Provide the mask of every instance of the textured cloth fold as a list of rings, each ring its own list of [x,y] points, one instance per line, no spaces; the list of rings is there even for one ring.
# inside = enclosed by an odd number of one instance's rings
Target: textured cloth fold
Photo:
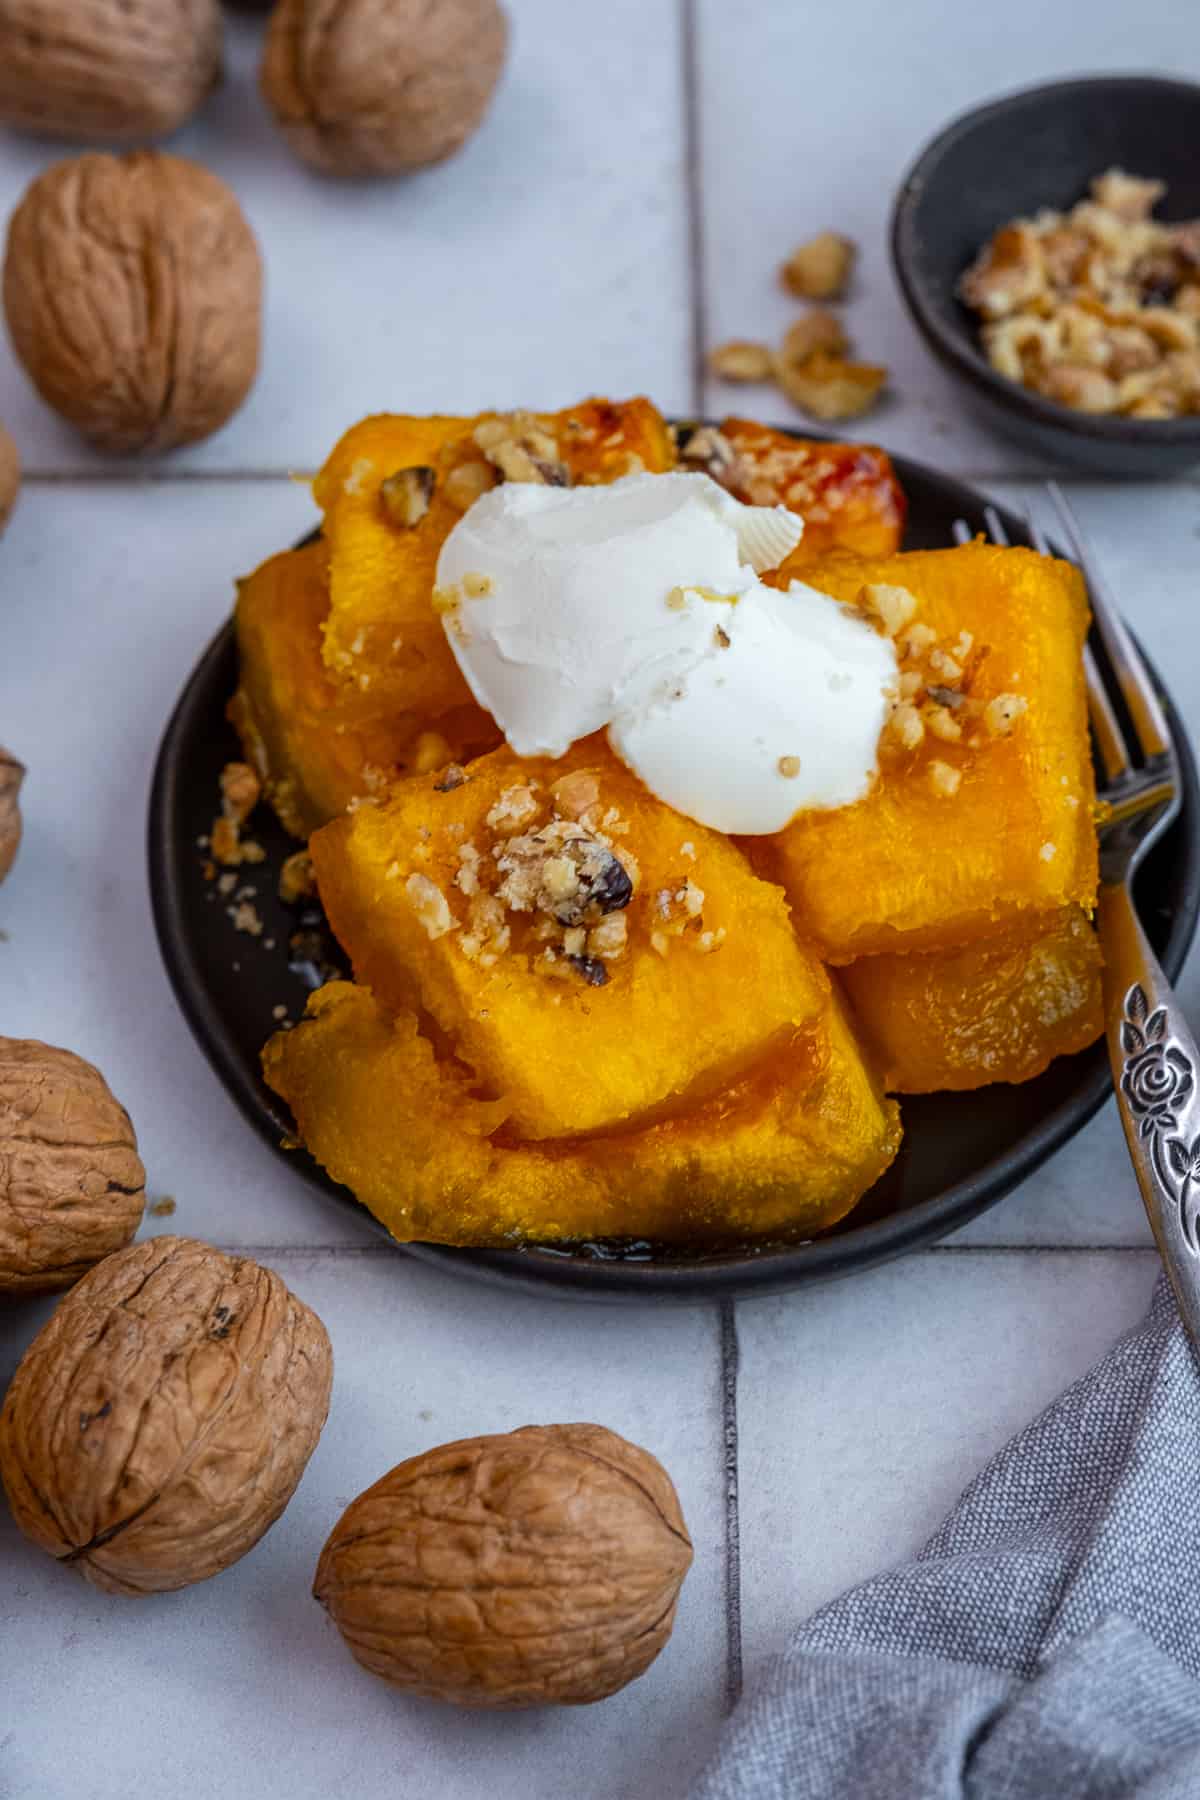
[[[692,1792],[697,1800],[1052,1800],[1200,1800],[1200,1376],[1165,1280],[1159,1281],[1148,1317],[987,1464],[916,1559],[845,1594],[808,1619],[731,1720],[715,1758]]]

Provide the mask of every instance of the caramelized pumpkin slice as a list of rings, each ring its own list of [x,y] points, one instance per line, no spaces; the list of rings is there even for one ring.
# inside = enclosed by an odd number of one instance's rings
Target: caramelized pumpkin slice
[[[378,805],[364,806],[318,831],[310,843],[319,887],[332,926],[361,979],[395,1010],[411,1005],[430,1015],[491,1095],[507,1099],[514,1128],[524,1137],[551,1137],[609,1128],[690,1103],[699,1088],[719,1089],[774,1041],[812,1030],[829,1003],[825,971],[796,940],[781,890],[758,877],[730,841],[679,816],[653,797],[598,739],[588,739],[561,760],[520,759],[505,747],[470,765],[460,786],[447,777],[404,780]]]
[[[290,1106],[305,1144],[335,1179],[347,1184],[399,1240],[429,1239],[452,1244],[501,1245],[522,1241],[631,1236],[671,1243],[699,1243],[777,1234],[810,1235],[843,1217],[893,1160],[900,1141],[899,1115],[867,1071],[839,1005],[832,1001],[822,1026],[827,1041],[818,1073],[802,1045],[781,1052],[693,1111],[643,1129],[594,1139],[523,1144],[506,1135],[502,1104],[479,1101],[459,1064],[438,1060],[411,1013],[393,1019],[363,987],[334,982],[311,997],[305,1022],[271,1039],[263,1056],[267,1082]]]
[[[1101,986],[1102,957],[1098,938],[1081,910],[1065,908],[1032,937],[1026,929],[953,952],[869,957],[841,971],[857,1025],[891,1092],[916,1093],[970,1089],[996,1082],[1021,1083],[1041,1073],[1055,1057],[1079,1051],[1097,1040],[1104,1028]]]
[[[509,478],[604,483],[643,468],[656,473],[674,466],[674,445],[664,420],[647,399],[636,399],[620,404],[591,399],[555,415],[485,414],[477,418],[379,415],[362,421],[343,436],[313,485],[330,548],[330,609],[324,636],[324,657],[332,677],[383,706],[438,714],[471,701],[470,693],[447,645],[432,595],[440,546],[467,506],[508,469]],[[383,484],[406,471],[427,472],[413,482],[416,505],[390,510]],[[472,435],[477,426],[491,440],[486,453]]]
[[[418,710],[385,713],[343,695],[329,677],[321,656],[321,627],[328,609],[328,555],[322,542],[274,556],[239,585],[235,622],[240,660],[240,684],[228,710],[246,752],[285,828],[301,839],[344,810],[351,799],[379,791],[407,767],[436,767],[490,748],[500,740],[492,717],[470,701],[431,722]]]
[[[1089,618],[1083,581],[1074,566],[1018,548],[1002,549],[978,542],[960,548],[903,554],[878,561],[835,556],[802,569],[803,579],[846,602],[854,602],[868,585],[907,590],[917,601],[916,615],[900,630],[901,668],[922,683],[906,704],[919,716],[919,741],[909,744],[894,728],[884,732],[879,778],[865,799],[845,809],[804,812],[755,856],[784,883],[800,927],[829,962],[843,963],[864,955],[955,948],[1072,905],[1092,909],[1098,880],[1093,786],[1081,652]]]
[[[887,454],[874,446],[803,439],[748,420],[731,418],[719,428],[735,452],[734,469],[721,477],[738,499],[757,505],[781,504],[805,518],[805,533],[790,562],[792,572],[835,548],[867,556],[886,556],[900,549],[906,514],[906,501]]]

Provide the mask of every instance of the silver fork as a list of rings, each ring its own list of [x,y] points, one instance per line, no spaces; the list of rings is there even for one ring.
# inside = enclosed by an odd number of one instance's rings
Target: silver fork
[[[1090,720],[1105,777],[1097,797],[1110,809],[1099,828],[1100,876],[1097,922],[1104,958],[1104,1004],[1108,1044],[1118,1108],[1144,1204],[1186,1328],[1200,1351],[1200,1055],[1177,1001],[1138,920],[1131,894],[1132,880],[1144,856],[1177,816],[1181,805],[1178,762],[1171,734],[1144,662],[1123,625],[1095,559],[1061,490],[1050,482],[1049,497],[1088,586],[1097,639],[1114,695],[1119,695],[1133,731],[1132,751],[1093,650],[1084,650]],[[1008,536],[994,507],[984,513],[988,532],[996,544],[1007,544]],[[1039,526],[1029,522],[1030,543],[1043,555],[1054,554]],[[955,541],[964,542],[973,534],[961,519],[954,526]]]

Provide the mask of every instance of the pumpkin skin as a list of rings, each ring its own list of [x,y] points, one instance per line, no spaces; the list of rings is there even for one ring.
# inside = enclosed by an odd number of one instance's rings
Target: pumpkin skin
[[[813,1030],[828,1006],[829,982],[822,968],[796,938],[781,890],[758,877],[731,841],[678,815],[653,797],[596,737],[557,760],[518,758],[505,747],[469,765],[464,783],[445,792],[438,777],[402,780],[381,804],[361,807],[314,834],[310,847],[320,892],[332,928],[353,962],[355,974],[392,1010],[414,1007],[429,1014],[490,1095],[506,1099],[513,1129],[523,1137],[549,1137],[620,1126],[655,1109],[676,1110],[695,1099],[698,1085],[714,1090],[733,1079],[774,1041]],[[470,952],[469,906],[458,877],[464,851],[481,854],[485,872],[499,839],[488,822],[489,813],[537,783],[531,831],[551,817],[550,787],[570,774],[592,778],[598,793],[595,816],[609,819],[614,855],[635,858],[639,877],[623,916],[628,939],[625,951],[606,964],[607,984],[595,987],[562,960],[551,966],[534,912],[508,912],[512,943],[490,962]],[[692,883],[703,903],[693,914],[677,899]],[[442,921],[426,919],[423,903],[431,900]]]
[[[900,1117],[864,1064],[839,1001],[831,995],[821,1021],[819,1055],[800,1037],[688,1112],[633,1131],[529,1144],[512,1138],[501,1103],[474,1098],[470,1073],[452,1058],[438,1058],[410,1012],[393,1017],[361,986],[334,982],[311,996],[305,1021],[270,1040],[263,1057],[267,1082],[289,1104],[304,1142],[334,1178],[347,1184],[399,1240],[500,1245],[523,1241],[639,1235],[665,1243],[717,1243],[774,1234],[810,1235],[843,1217],[893,1160],[900,1142]]]
[[[827,961],[840,965],[866,955],[954,949],[1071,907],[1094,908],[1098,880],[1093,773],[1089,751],[1082,651],[1089,615],[1082,578],[1072,566],[1019,548],[1000,549],[980,541],[962,547],[867,560],[837,555],[803,567],[803,580],[850,604],[866,583],[904,586],[920,600],[919,616],[949,645],[965,630],[974,635],[977,670],[971,679],[971,695],[983,702],[1014,691],[1028,707],[1008,736],[992,738],[979,726],[971,744],[947,744],[928,736],[918,749],[895,757],[881,753],[880,772],[868,795],[850,807],[803,813],[774,838],[748,842],[755,863],[784,885],[800,928]],[[950,797],[936,791],[929,776],[935,759],[961,772],[961,786]]]
[[[449,648],[432,597],[439,551],[463,510],[447,497],[446,476],[464,462],[487,466],[471,435],[475,426],[498,415],[482,414],[477,417],[378,415],[364,420],[345,433],[314,482],[314,495],[323,512],[330,557],[330,605],[324,631],[323,656],[332,678],[383,709],[418,709],[431,716],[471,702],[470,692]],[[574,483],[606,483],[630,472],[636,457],[649,472],[663,472],[675,466],[675,444],[661,415],[648,400],[638,398],[621,404],[595,399],[535,421],[553,433]],[[415,466],[433,467],[436,479],[427,514],[412,528],[392,524],[379,502],[380,483],[397,470]]]
[[[748,503],[764,505],[781,504],[805,517],[805,533],[787,565],[791,574],[836,548],[868,557],[886,556],[899,550],[908,506],[887,454],[874,446],[801,439],[747,419],[729,418],[719,428],[736,452],[735,472],[727,484],[736,497]]]
[[[239,585],[235,622],[240,662],[239,687],[228,709],[246,757],[263,782],[265,794],[289,832],[301,839],[344,811],[351,800],[379,790],[406,769],[422,733],[433,729],[444,742],[444,761],[460,760],[493,747],[501,738],[492,718],[471,700],[434,720],[417,710],[382,712],[341,693],[329,676],[321,656],[321,629],[328,609],[328,554],[320,542],[273,556]]]
[[[1098,937],[1080,908],[1066,908],[1031,935],[1027,927],[956,951],[864,958],[840,972],[858,1030],[890,1093],[920,1093],[973,1089],[994,1082],[1020,1083],[1038,1076],[1054,1058],[1079,1051],[1096,1041],[1105,1030],[1101,982],[1103,960]]]

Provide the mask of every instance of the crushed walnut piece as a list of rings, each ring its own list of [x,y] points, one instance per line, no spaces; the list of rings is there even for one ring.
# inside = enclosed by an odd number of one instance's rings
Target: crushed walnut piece
[[[538,802],[533,787],[526,785],[515,785],[504,790],[486,815],[486,824],[494,833],[509,834],[517,832],[534,818],[538,810]]]
[[[1200,221],[1169,223],[1151,217],[1165,185],[1111,169],[1092,180],[1090,196],[1065,212],[1043,209],[1031,218],[1017,218],[998,230],[960,280],[959,295],[980,318],[983,347],[996,372],[1076,411],[1160,419],[1200,412]]]
[[[802,366],[818,353],[840,356],[849,348],[849,341],[841,320],[827,308],[815,307],[805,313],[787,329],[781,343],[779,356],[784,363]]]
[[[709,353],[708,364],[711,372],[720,379],[732,382],[744,382],[755,383],[769,381],[773,373],[773,355],[768,346],[747,340],[731,340],[716,347]]]
[[[627,907],[634,889],[625,866],[609,846],[577,824],[558,819],[530,833],[512,837],[494,855],[502,879],[497,893],[512,911],[541,911],[568,927],[597,921],[604,915]]]
[[[285,904],[292,905],[316,893],[315,873],[311,856],[306,849],[292,853],[281,866],[278,882],[278,897]]]
[[[435,472],[431,466],[417,465],[397,470],[382,481],[380,487],[380,503],[385,515],[391,523],[405,529],[415,527],[428,513],[435,486]]]
[[[879,624],[886,638],[895,639],[914,621],[918,608],[918,600],[909,589],[898,585],[882,583],[869,583],[860,588],[858,606]]]
[[[788,291],[802,298],[821,299],[841,298],[848,286],[856,258],[856,247],[852,239],[830,230],[826,230],[797,247],[780,268],[780,278]]]
[[[248,899],[238,899],[235,903],[226,908],[227,914],[232,921],[235,930],[257,938],[261,936],[264,928],[262,919],[252,901]]]
[[[566,487],[572,485],[569,466],[560,457],[556,438],[546,425],[524,411],[483,420],[473,431],[474,442],[504,480]]]
[[[961,770],[941,760],[934,760],[929,765],[928,774],[931,787],[939,797],[948,798],[956,794],[961,784]]]
[[[447,502],[460,512],[465,512],[484,494],[496,485],[499,478],[496,469],[487,462],[472,460],[457,464],[447,475],[443,483],[442,492]]]
[[[702,426],[689,432],[679,445],[679,456],[684,465],[699,469],[725,485],[734,485],[738,459],[732,444],[720,430],[713,426]]]
[[[418,872],[409,875],[405,883],[405,891],[419,922],[429,938],[434,941],[457,927],[446,897],[438,886],[428,877]]]
[[[824,352],[817,352],[802,364],[779,362],[776,378],[783,392],[802,411],[819,420],[830,422],[861,416],[873,407],[886,384],[888,372],[885,367],[850,361]]]

